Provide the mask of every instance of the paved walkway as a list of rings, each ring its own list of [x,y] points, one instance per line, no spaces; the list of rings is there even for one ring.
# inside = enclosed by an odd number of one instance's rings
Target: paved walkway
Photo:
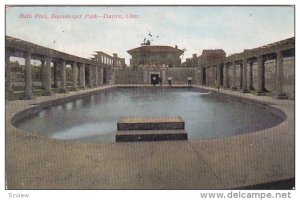
[[[220,189],[240,187],[287,179],[294,177],[294,147],[294,101],[273,99],[269,97],[262,97],[226,90],[216,91],[221,93],[263,102],[282,110],[287,116],[286,120],[275,127],[251,133],[222,138],[200,140],[122,143],[85,142],[75,141],[66,141],[47,138],[27,133],[12,126],[11,119],[16,113],[45,101],[54,100],[100,90],[95,88],[64,94],[58,94],[48,97],[38,97],[32,100],[6,102],[6,177],[8,189]],[[217,90],[210,88],[205,88],[211,90]],[[108,86],[100,89],[112,87]]]

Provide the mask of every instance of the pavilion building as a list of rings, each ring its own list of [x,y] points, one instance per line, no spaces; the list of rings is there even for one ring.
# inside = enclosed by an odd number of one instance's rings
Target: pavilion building
[[[149,45],[145,45],[127,51],[132,57],[130,60],[130,65],[136,67],[156,67],[160,68],[171,67],[180,67],[181,65],[181,60],[180,56],[184,53],[184,51],[180,49],[178,49],[177,45],[174,47],[169,46]]]

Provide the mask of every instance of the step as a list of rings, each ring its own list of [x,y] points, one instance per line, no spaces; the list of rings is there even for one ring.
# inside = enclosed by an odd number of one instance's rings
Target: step
[[[129,131],[117,131],[116,136],[116,142],[128,142],[147,141],[156,141],[175,140],[187,140],[188,138],[187,132],[184,130],[133,130]]]
[[[121,131],[132,130],[180,130],[184,130],[185,126],[185,123],[181,117],[121,117],[117,123],[117,130]]]

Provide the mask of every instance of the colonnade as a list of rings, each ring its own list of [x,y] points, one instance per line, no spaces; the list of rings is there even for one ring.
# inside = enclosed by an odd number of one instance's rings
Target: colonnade
[[[124,67],[126,66],[125,62],[125,58],[121,58],[117,56],[119,55],[115,53],[113,53],[113,56],[111,56],[101,51],[97,51],[93,58],[92,59],[99,63],[100,63],[107,66],[111,66],[115,68],[120,67]]]
[[[37,58],[41,61],[42,74],[41,79],[43,91],[43,95],[52,95],[52,79],[54,83],[53,87],[58,87],[59,91],[63,93],[68,92],[69,88],[67,88],[67,80],[66,65],[71,65],[71,90],[84,89],[86,88],[86,80],[88,77],[88,87],[97,87],[103,85],[103,66],[99,65],[88,62],[74,61],[57,57],[53,57],[41,55],[37,55],[30,52],[31,51],[25,51],[27,52],[17,53],[24,56],[19,56],[25,59],[25,70],[24,74],[25,80],[24,79],[25,84],[24,93],[23,99],[30,99],[33,97],[32,76],[32,67],[31,63],[32,57]],[[10,61],[10,56],[15,56],[11,50],[7,49],[5,57],[6,87],[7,92],[12,92]],[[51,76],[51,62],[53,63],[54,71],[54,77]],[[57,71],[59,71],[60,85],[57,84]],[[79,72],[79,81],[78,78],[78,70]],[[88,71],[88,75],[87,77],[86,71]]]
[[[284,78],[283,63],[283,50],[276,50],[278,51],[266,54],[252,55],[242,54],[238,56],[230,56],[213,63],[210,63],[200,67],[200,84],[219,88],[236,90],[238,89],[242,92],[246,93],[253,88],[253,70],[252,72],[253,63],[257,62],[257,85],[256,89],[257,95],[264,95],[266,90],[265,87],[265,83],[264,66],[267,59],[268,61],[268,55],[272,54],[272,59],[276,59],[276,67],[274,76],[276,81],[275,88],[276,88],[273,93],[273,97],[278,98],[285,98],[285,95],[283,91]],[[229,83],[229,67],[233,68],[232,69],[232,80],[230,85]],[[240,72],[240,82],[238,82],[237,77],[237,71],[238,67]],[[204,70],[206,74],[204,76]],[[205,68],[205,70],[202,69]]]

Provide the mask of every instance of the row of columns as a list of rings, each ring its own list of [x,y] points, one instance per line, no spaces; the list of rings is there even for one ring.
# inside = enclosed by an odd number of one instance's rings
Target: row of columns
[[[104,55],[105,54],[97,53],[99,54],[94,56],[96,57],[95,59],[96,61],[101,63],[104,64],[109,65],[113,65],[114,59],[113,61],[113,57]]]
[[[45,57],[41,59],[42,64],[41,66],[42,72],[41,76],[42,86],[44,89],[43,95],[52,95],[51,88],[51,57]],[[33,95],[32,90],[32,77],[31,56],[31,52],[24,52],[25,64],[25,86],[24,95],[23,99],[31,99]],[[86,74],[85,72],[86,64],[82,63],[74,62],[71,64],[72,68],[72,89],[75,90],[77,89],[78,79],[77,81],[78,73],[78,67],[79,69],[79,87],[84,90],[86,86]],[[88,65],[89,73],[89,80],[88,87],[97,87],[103,85],[103,67],[99,67],[92,65]],[[66,60],[61,59],[56,63],[54,63],[54,68],[59,67],[60,75],[60,83],[59,92],[67,92],[66,66]],[[10,55],[8,50],[5,56],[5,63],[6,91],[11,93],[12,89],[11,87],[10,62]],[[55,74],[54,81],[56,85],[57,82],[57,78]],[[98,73],[100,73],[100,77],[99,79]]]
[[[221,69],[223,65],[223,88],[225,89],[229,88],[228,81],[228,68],[230,63],[233,68],[231,89],[235,91],[238,87],[237,80],[237,75],[236,64],[237,60],[232,60],[231,62],[221,63],[217,64],[218,65],[213,65],[206,67],[206,84],[211,86],[220,87],[221,85],[221,74],[222,72]],[[283,55],[282,51],[276,51],[276,72],[275,76],[276,84],[276,89],[274,93],[274,98],[279,98],[284,97],[283,88],[283,82],[284,78],[283,69]],[[253,62],[248,62],[248,58],[245,57],[239,65],[240,65],[242,72],[241,92],[248,92],[252,88],[252,84],[251,80],[253,79],[252,74],[252,68]],[[256,56],[257,62],[257,86],[258,84],[257,93],[261,94],[265,92],[264,84],[264,73],[263,75],[264,64],[263,55]],[[201,67],[199,72],[201,78],[200,83],[204,84],[203,83],[203,67]],[[249,78],[248,75],[248,65],[249,63]],[[208,80],[210,78],[213,80]]]

